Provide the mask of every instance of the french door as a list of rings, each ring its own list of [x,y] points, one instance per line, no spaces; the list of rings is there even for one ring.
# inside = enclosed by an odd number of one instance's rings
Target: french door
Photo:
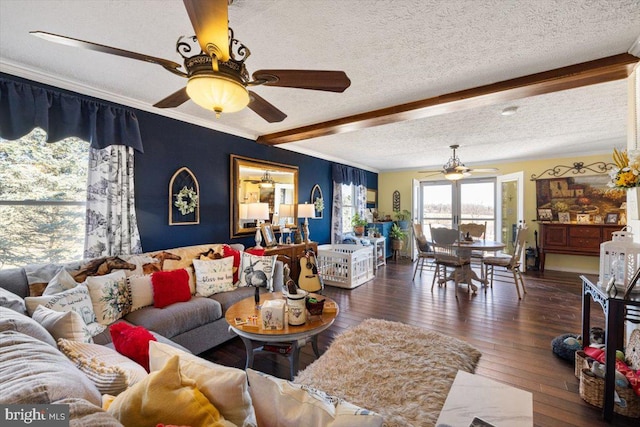
[[[496,190],[496,178],[482,178],[466,179],[458,181],[428,181],[420,182],[418,213],[417,220],[422,223],[425,235],[429,235],[429,224],[438,224],[450,228],[457,228],[460,223],[479,222],[487,224],[485,236],[486,240],[496,240]]]

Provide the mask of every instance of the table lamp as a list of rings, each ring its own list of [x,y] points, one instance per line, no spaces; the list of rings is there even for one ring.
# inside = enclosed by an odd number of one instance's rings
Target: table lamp
[[[306,244],[311,242],[310,238],[309,225],[308,218],[315,218],[315,208],[313,204],[304,203],[306,204],[298,204],[298,218],[305,218],[304,226],[304,230],[306,238]]]
[[[247,206],[247,218],[254,219],[256,220],[256,234],[255,236],[256,248],[262,248],[261,244],[262,238],[260,227],[261,221],[264,220],[269,219],[269,203],[248,203]]]

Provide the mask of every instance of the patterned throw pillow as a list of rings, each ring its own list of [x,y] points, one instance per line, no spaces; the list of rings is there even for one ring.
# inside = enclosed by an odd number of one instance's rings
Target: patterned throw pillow
[[[193,260],[196,278],[196,291],[199,296],[207,297],[217,293],[230,291],[235,289],[233,278],[233,265],[234,259],[231,257],[214,260]]]
[[[282,427],[295,427],[303,425],[341,425],[353,427],[363,426],[383,426],[383,417],[372,411],[358,407],[344,400],[308,386],[297,384],[250,369],[246,369],[250,386],[250,391],[258,425],[276,425]]]
[[[79,314],[87,326],[97,322],[89,294],[88,288],[84,284],[80,284],[74,288],[51,296],[26,297],[25,301],[29,315],[32,316],[37,306],[42,305],[52,310],[61,312],[68,311],[73,311]],[[103,327],[100,332],[105,329]]]
[[[273,291],[273,275],[277,258],[277,255],[269,256],[258,256],[243,252],[242,254],[239,281],[239,286],[247,286],[266,287],[269,291]]]
[[[148,375],[143,367],[112,349],[102,345],[83,343],[58,338],[58,347],[96,386],[101,393],[116,395],[123,391],[128,387],[144,379]]]
[[[136,276],[129,276],[128,278],[131,291],[132,303],[131,311],[134,311],[144,307],[153,305],[153,287],[150,274],[145,275]]]
[[[121,270],[100,276],[93,276],[87,277],[86,281],[95,314],[99,323],[103,325],[107,326],[126,315],[131,311],[132,303],[131,289],[125,273]]]

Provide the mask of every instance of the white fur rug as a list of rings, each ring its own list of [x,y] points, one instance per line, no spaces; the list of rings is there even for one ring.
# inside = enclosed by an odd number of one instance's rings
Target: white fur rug
[[[385,419],[387,426],[434,426],[458,370],[473,373],[481,356],[480,352],[465,342],[436,332],[405,324],[377,319],[367,319],[357,326],[353,327],[336,337],[326,352],[317,360],[297,375],[294,382],[311,386],[340,397],[352,403],[381,414]]]

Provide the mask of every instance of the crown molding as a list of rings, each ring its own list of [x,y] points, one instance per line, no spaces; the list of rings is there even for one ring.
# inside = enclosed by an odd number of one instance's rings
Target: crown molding
[[[640,58],[640,34],[637,39],[635,41],[631,46],[628,51],[628,53],[635,56]]]
[[[0,72],[2,72],[74,92],[123,105],[129,107],[185,122],[207,128],[220,132],[229,134],[241,137],[255,141],[258,135],[246,132],[242,132],[214,122],[210,120],[203,119],[179,112],[175,109],[159,109],[151,105],[132,98],[123,96],[99,89],[86,85],[36,70],[24,67],[5,61],[0,61]]]

